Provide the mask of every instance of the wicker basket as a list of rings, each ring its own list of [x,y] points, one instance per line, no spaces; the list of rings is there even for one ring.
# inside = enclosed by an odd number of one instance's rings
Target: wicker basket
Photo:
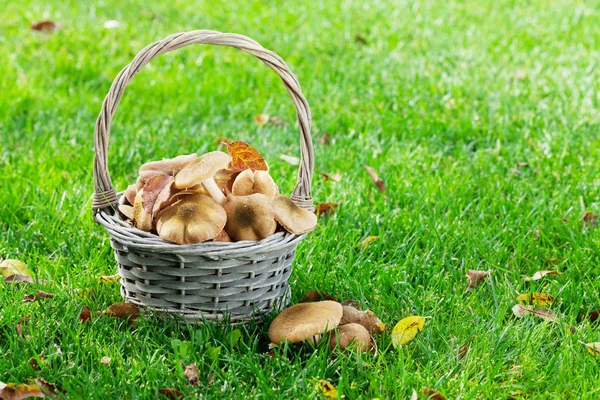
[[[220,320],[226,316],[232,322],[252,320],[261,314],[286,305],[289,298],[288,279],[290,275],[297,245],[304,237],[285,232],[278,232],[260,241],[243,241],[231,243],[210,242],[187,245],[179,245],[163,240],[156,235],[139,230],[126,224],[115,210],[121,194],[114,191],[107,166],[107,154],[111,120],[128,83],[146,64],[159,55],[193,44],[208,44],[234,47],[257,57],[280,76],[295,106],[300,130],[301,159],[297,183],[291,197],[294,202],[305,209],[314,210],[310,189],[314,167],[314,156],[310,133],[311,116],[309,106],[303,95],[297,79],[278,55],[264,48],[253,40],[241,35],[202,30],[175,34],[144,48],[116,77],[103,103],[95,128],[95,151],[94,176],[95,192],[93,206],[95,220],[108,230],[121,278],[121,293],[125,300],[153,310],[171,313],[188,320]]]

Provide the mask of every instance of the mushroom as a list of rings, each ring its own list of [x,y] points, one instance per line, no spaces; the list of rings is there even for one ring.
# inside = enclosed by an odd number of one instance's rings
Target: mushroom
[[[370,310],[360,311],[354,307],[349,305],[343,305],[343,315],[339,325],[354,324],[359,324],[363,326],[371,334],[382,334],[385,330],[385,326],[381,320]]]
[[[268,336],[272,343],[278,344],[284,341],[288,341],[292,343],[300,342],[329,331],[337,327],[342,316],[342,306],[338,303],[334,301],[320,301],[322,302],[300,303],[292,306],[282,311],[272,322],[268,331]]]
[[[317,218],[315,214],[296,205],[288,196],[279,195],[274,198],[272,205],[275,216],[275,220],[281,224],[287,231],[299,235],[314,230],[317,224]]]
[[[123,193],[123,197],[128,201],[130,205],[133,205],[134,203],[137,192],[137,188],[136,184],[131,184],[133,185],[128,186],[124,192]]]
[[[201,183],[206,189],[214,200],[221,205],[225,204],[226,198],[221,190],[217,185],[213,177],[216,172],[226,167],[232,159],[228,154],[218,151],[214,151],[203,155],[193,162],[187,165],[176,174],[174,187],[180,189],[189,188]]]
[[[146,210],[143,205],[142,197],[145,189],[141,189],[136,195],[134,202],[133,218],[134,226],[141,230],[148,232],[152,230],[153,224],[152,217],[151,213]]]
[[[123,204],[119,204],[118,207],[119,211],[128,219],[133,221],[134,217],[134,207],[129,205]]]
[[[232,191],[233,184],[236,178],[240,173],[240,171],[236,169],[230,168],[229,167],[220,170],[215,174],[214,179],[218,187],[225,193],[231,193]]]
[[[248,196],[238,196],[228,195],[227,202],[224,206],[227,216],[227,222],[225,229],[231,238],[236,241],[247,240],[260,240],[267,237],[275,232],[277,225],[274,219],[274,214],[269,200],[265,195],[256,193]]]
[[[187,165],[197,160],[198,156],[194,153],[187,155],[181,155],[171,159],[165,159],[158,161],[149,162],[142,165],[139,170],[140,177],[146,182],[154,176],[162,174],[174,176]]]
[[[330,347],[332,350],[339,344],[340,349],[343,350],[354,344],[361,352],[367,351],[371,346],[371,336],[365,327],[356,323],[350,323],[338,327],[337,330],[329,332],[330,338]]]
[[[232,242],[232,240],[231,238],[224,229],[218,234],[218,235],[213,238],[213,241],[218,242]]]
[[[156,228],[158,233],[161,238],[180,244],[186,244],[202,242],[216,237],[223,229],[225,225],[227,216],[224,209],[209,196],[204,194],[194,194],[188,196],[164,209],[157,216]]]
[[[277,193],[277,186],[268,172],[259,170],[253,171],[250,169],[246,169],[237,176],[232,186],[232,193],[236,196],[243,196],[258,193],[263,194],[271,200],[273,200]]]

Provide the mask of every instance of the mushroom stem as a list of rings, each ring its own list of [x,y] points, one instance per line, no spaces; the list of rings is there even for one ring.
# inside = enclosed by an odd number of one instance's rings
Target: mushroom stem
[[[206,189],[214,200],[220,205],[224,205],[226,202],[226,197],[221,191],[212,177],[209,178],[202,181],[201,182]]]

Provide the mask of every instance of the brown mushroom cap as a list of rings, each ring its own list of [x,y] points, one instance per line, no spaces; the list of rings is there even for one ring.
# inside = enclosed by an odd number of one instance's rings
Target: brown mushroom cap
[[[292,306],[284,310],[274,319],[269,328],[268,333],[269,338],[273,343],[278,344],[284,341],[295,343],[329,331],[337,327],[342,316],[342,307],[339,303],[332,301],[320,301],[322,302],[300,303]]]
[[[194,153],[187,155],[181,155],[171,159],[165,159],[158,161],[154,161],[143,164],[139,169],[139,173],[143,180],[145,181],[158,174],[164,174],[174,176],[188,164],[197,160],[198,156]]]
[[[137,192],[137,185],[135,184],[131,184],[133,185],[128,186],[124,192],[123,193],[123,197],[128,201],[129,205],[133,205],[134,203]]]
[[[269,199],[265,196],[259,193],[246,196],[236,196],[228,195],[227,202],[224,206],[227,216],[227,222],[225,229],[231,238],[236,241],[247,240],[260,240],[269,236],[275,232],[277,224],[274,219],[274,214]]]
[[[278,191],[275,183],[268,172],[259,170],[253,171],[250,168],[240,173],[236,178],[232,186],[232,193],[236,196],[244,196],[256,193],[262,194],[266,196],[271,200],[273,200]]]
[[[226,167],[232,159],[228,154],[218,151],[214,151],[203,155],[193,162],[190,163],[183,168],[176,174],[175,187],[180,189],[192,187],[207,179],[211,179],[218,171]]]
[[[370,310],[360,311],[354,307],[349,305],[343,305],[343,315],[339,325],[342,325],[354,323],[359,324],[366,328],[370,334],[382,334],[385,330],[385,326],[381,320]]]
[[[317,218],[315,214],[296,205],[288,196],[279,195],[274,198],[272,205],[276,221],[280,223],[287,231],[299,235],[314,230],[317,224]]]
[[[339,344],[341,351],[352,345],[356,346],[361,352],[367,351],[371,346],[371,336],[365,327],[356,323],[350,323],[338,327],[337,330],[330,332],[330,347],[332,350]]]
[[[227,216],[224,209],[209,196],[204,194],[194,194],[185,197],[181,200],[164,209],[158,214],[156,226],[159,236],[164,239],[180,244],[186,244],[202,242],[213,238],[219,234],[225,225]]]
[[[143,190],[138,191],[135,198],[134,203],[133,218],[134,226],[141,230],[148,232],[152,230],[153,222],[151,213],[146,211],[143,205],[143,196],[144,188]]]

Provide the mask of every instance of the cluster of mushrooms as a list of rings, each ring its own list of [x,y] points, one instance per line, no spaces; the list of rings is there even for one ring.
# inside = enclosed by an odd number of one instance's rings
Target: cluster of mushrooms
[[[351,347],[363,352],[372,348],[374,341],[372,335],[385,332],[385,326],[371,310],[359,311],[355,302],[351,301],[345,301],[341,303],[335,301],[327,300],[323,301],[296,304],[282,311],[272,322],[268,331],[269,338],[273,344],[277,345],[286,341],[292,343],[308,341],[316,345],[326,334],[329,338],[329,344],[332,351],[337,345],[342,350]]]
[[[299,207],[288,197],[279,194],[279,189],[267,170],[242,169],[238,166],[234,167],[230,155],[220,151],[215,151],[199,156],[195,154],[183,155],[171,159],[149,162],[141,166],[137,182],[124,190],[118,209],[137,229],[158,234],[162,239],[179,244],[188,244],[209,241],[227,242],[249,240],[261,240],[275,233],[279,225],[289,232],[300,235],[314,229],[318,220],[315,214]]]

